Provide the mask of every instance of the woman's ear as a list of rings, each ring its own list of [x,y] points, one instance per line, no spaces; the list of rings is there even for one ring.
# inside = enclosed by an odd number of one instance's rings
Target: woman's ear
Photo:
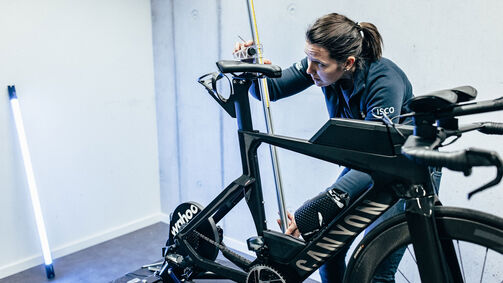
[[[351,70],[353,67],[356,60],[357,59],[353,56],[349,56],[346,61],[345,63],[344,70]]]

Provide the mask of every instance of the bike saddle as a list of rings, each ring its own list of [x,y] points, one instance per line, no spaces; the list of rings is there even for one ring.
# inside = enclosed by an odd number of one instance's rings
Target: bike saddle
[[[256,64],[243,62],[239,61],[229,60],[221,60],[216,63],[219,70],[223,73],[246,72],[259,73],[271,78],[281,77],[282,71],[280,67],[276,65],[264,64]]]
[[[477,94],[477,90],[470,86],[462,86],[455,88],[437,91],[424,95],[413,98],[410,103],[409,106],[410,109],[415,112],[433,112],[439,109],[447,107],[451,105],[472,100],[476,98]]]

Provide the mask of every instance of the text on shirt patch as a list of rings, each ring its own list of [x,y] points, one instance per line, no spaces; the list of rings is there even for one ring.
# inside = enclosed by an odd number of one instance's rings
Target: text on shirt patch
[[[301,71],[302,69],[302,65],[300,60],[299,62],[295,63],[295,66],[297,70]]]
[[[372,114],[375,116],[380,116],[382,117],[385,113],[386,115],[393,114],[395,112],[395,108],[393,107],[376,107],[372,109]]]

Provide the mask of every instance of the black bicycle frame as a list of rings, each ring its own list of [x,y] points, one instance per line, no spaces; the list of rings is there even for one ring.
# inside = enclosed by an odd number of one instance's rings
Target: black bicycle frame
[[[228,102],[234,104],[238,126],[238,132],[243,174],[229,185],[190,222],[175,237],[182,248],[188,252],[195,265],[226,278],[241,282],[246,281],[246,272],[224,266],[199,256],[187,240],[187,236],[210,216],[217,223],[244,197],[252,215],[258,238],[264,242],[263,248],[257,251],[257,261],[274,266],[285,274],[289,274],[289,281],[303,281],[324,263],[353,241],[356,236],[366,228],[401,198],[405,198],[407,202],[406,215],[412,235],[421,235],[412,238],[423,282],[448,282],[448,265],[443,257],[442,247],[435,225],[433,211],[435,193],[431,184],[428,167],[419,165],[391,149],[392,154],[383,154],[372,152],[366,152],[364,148],[357,150],[315,143],[310,141],[262,133],[253,130],[248,93],[252,81],[233,78],[234,93]],[[257,152],[258,147],[264,143],[268,144],[368,173],[374,181],[373,187],[363,193],[347,207],[308,243],[267,229]],[[375,131],[362,129],[371,138]],[[388,136],[394,130],[388,127]],[[347,121],[350,125],[357,122]],[[397,172],[396,168],[403,168]],[[453,260],[451,255],[448,260]]]

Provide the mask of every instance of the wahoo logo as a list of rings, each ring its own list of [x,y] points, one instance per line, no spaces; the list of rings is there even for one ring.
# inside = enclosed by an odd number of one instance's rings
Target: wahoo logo
[[[340,248],[344,246],[348,239],[352,239],[383,213],[390,206],[387,204],[379,203],[374,201],[364,200],[362,206],[358,206],[352,213],[348,215],[341,221],[340,221],[329,231],[309,250],[295,262],[296,267],[307,272],[310,272],[324,264],[322,262],[329,257]]]
[[[187,224],[200,210],[198,207],[193,204],[189,204],[191,205],[182,213],[181,211],[176,211],[180,208],[181,204],[175,211],[176,214],[175,217],[179,217],[175,220],[172,218],[171,222],[172,221],[176,221],[172,225],[171,228],[171,233],[174,237],[179,232],[180,228]]]

